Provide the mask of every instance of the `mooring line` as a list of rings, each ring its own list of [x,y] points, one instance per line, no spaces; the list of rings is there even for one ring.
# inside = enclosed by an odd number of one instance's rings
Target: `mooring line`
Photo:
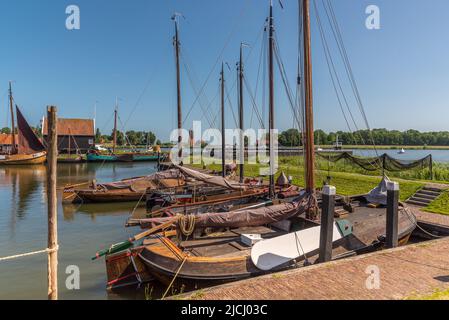
[[[51,249],[47,248],[47,249],[37,251],[26,253],[14,255],[0,258],[0,262],[3,261],[11,260],[24,257],[40,254],[45,253],[51,253],[55,252],[59,250],[59,246],[54,247],[56,248]]]
[[[181,264],[179,268],[171,282],[161,299],[162,300],[164,300],[170,289],[174,283],[179,274],[185,263],[188,259],[189,258],[189,254],[187,254]]]

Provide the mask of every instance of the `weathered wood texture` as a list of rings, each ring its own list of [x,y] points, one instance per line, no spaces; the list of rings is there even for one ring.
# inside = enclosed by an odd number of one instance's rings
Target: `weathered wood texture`
[[[57,226],[57,192],[56,188],[57,178],[57,130],[56,128],[57,118],[56,114],[57,110],[54,106],[48,108],[47,112],[49,121],[49,139],[47,163],[47,179],[48,183],[47,187],[48,205],[48,248],[53,251],[49,252],[48,259],[48,300],[58,300],[57,268],[58,266],[58,256],[57,249],[58,245]]]

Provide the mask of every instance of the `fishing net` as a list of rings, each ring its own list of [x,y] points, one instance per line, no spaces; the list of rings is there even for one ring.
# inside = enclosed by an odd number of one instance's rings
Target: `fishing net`
[[[336,154],[332,153],[317,153],[318,157],[330,162],[335,163],[342,160],[346,160],[355,164],[367,171],[375,171],[382,169],[393,172],[397,172],[417,168],[429,168],[429,170],[432,170],[432,155],[429,155],[421,159],[415,160],[401,160],[393,158],[386,153],[378,157],[358,157],[351,154],[347,152],[346,152]]]

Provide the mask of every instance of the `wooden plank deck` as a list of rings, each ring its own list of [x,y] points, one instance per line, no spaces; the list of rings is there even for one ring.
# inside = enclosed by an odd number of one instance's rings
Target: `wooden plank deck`
[[[431,294],[438,290],[449,290],[449,238],[437,240],[374,253],[347,259],[250,279],[230,284],[186,294],[179,298],[186,299],[213,300],[267,300],[271,299],[288,300],[299,300],[316,299],[320,300],[337,299],[349,300],[356,299],[404,299]],[[379,268],[380,289],[369,289],[366,284],[369,277],[369,270],[373,265]]]

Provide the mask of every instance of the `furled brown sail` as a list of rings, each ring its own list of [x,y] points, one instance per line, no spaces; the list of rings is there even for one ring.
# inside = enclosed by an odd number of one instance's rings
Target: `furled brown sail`
[[[22,114],[19,108],[16,106],[17,121],[18,127],[18,154],[31,154],[41,152],[45,150],[44,146],[29,125]]]
[[[222,187],[229,189],[236,190],[246,190],[248,185],[243,184],[224,178],[220,176],[214,176],[199,172],[195,170],[181,166],[175,164],[175,168],[179,169],[184,175],[191,177],[197,180],[205,183]]]

